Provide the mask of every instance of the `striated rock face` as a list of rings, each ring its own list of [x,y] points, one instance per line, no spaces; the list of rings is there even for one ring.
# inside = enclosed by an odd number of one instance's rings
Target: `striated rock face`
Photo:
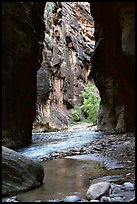
[[[134,131],[135,127],[135,79],[134,75],[135,71],[135,6],[133,2],[120,3],[120,2],[103,3],[99,2],[99,3],[90,3],[91,11],[91,15],[93,16],[95,25],[95,33],[96,47],[94,52],[91,57],[91,61],[92,65],[91,70],[91,76],[93,77],[97,87],[99,90],[101,98],[101,105],[99,117],[98,122],[98,128],[102,130],[106,130],[117,129],[128,131]]]
[[[19,193],[23,191],[37,187],[43,184],[44,173],[44,169],[42,165],[38,162],[33,161],[30,159],[10,149],[3,146],[2,149],[2,195],[4,196],[13,195]]]
[[[94,28],[94,24],[93,19],[90,14],[90,8],[88,2],[47,2],[46,4],[44,16],[45,22],[45,36],[43,54],[43,60],[41,68],[38,70],[37,79],[37,113],[33,131],[41,130],[42,131],[58,130],[63,129],[68,127],[68,123],[70,116],[70,111],[74,106],[76,104],[81,106],[82,99],[79,95],[88,81],[88,75],[91,69],[90,64],[90,56],[93,51],[95,42],[93,36]]]
[[[6,146],[11,148],[28,144],[31,140],[32,132],[32,124],[35,120],[36,98],[36,79],[37,71],[41,65],[43,45],[42,44],[44,37],[44,25],[42,19],[42,15],[44,11],[44,7],[45,3],[25,2],[3,2],[2,7],[2,73],[2,143]]]
[[[135,81],[134,74],[135,62],[134,64],[135,48],[134,3],[127,2],[125,3],[119,2],[103,3],[90,3],[91,7],[91,16],[89,9],[85,6],[88,2],[47,2],[45,12],[45,26],[43,23],[43,18],[45,3],[31,2],[3,2],[2,7],[2,144],[12,148],[25,145],[31,142],[32,129],[32,125],[35,119],[34,129],[42,124],[46,130],[51,129],[62,129],[68,126],[69,111],[74,105],[81,103],[80,92],[88,81],[88,75],[90,71],[89,80],[93,78],[100,93],[101,99],[101,104],[98,122],[98,128],[102,130],[117,129],[129,131],[133,131],[135,126],[135,103],[134,99],[135,91],[134,85]],[[93,23],[94,18],[96,47],[94,52]],[[45,31],[44,50],[43,48],[44,30]],[[36,114],[36,98],[37,100],[37,117]]]

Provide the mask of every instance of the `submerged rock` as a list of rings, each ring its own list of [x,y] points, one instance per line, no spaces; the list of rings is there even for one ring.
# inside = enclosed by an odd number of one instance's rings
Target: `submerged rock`
[[[10,149],[3,146],[2,149],[2,195],[5,196],[16,194],[26,190],[31,189],[35,187],[37,187],[43,184],[44,173],[44,169],[42,165],[38,162],[33,161],[29,158],[22,155]]]

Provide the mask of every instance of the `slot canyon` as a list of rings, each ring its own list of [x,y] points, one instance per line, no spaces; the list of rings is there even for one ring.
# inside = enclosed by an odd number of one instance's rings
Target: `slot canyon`
[[[29,145],[32,141],[32,132],[55,132],[65,130],[69,127],[71,116],[71,111],[76,104],[81,105],[82,103],[81,92],[88,83],[95,84],[99,92],[100,98],[100,104],[97,121],[97,131],[106,132],[112,131],[120,133],[135,133],[135,6],[134,2],[90,2],[3,2],[2,5],[2,139],[4,162],[10,162],[5,152],[9,149],[9,156],[17,148]],[[42,182],[43,175],[43,171],[39,165],[37,168],[33,167],[38,181],[31,185],[39,186]],[[12,159],[16,159],[14,153]],[[24,161],[29,165],[28,160]],[[39,169],[42,175],[39,176]],[[8,171],[4,163],[4,168]]]

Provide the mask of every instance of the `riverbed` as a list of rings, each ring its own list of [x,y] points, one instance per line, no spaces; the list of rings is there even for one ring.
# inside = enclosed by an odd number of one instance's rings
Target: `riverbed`
[[[15,150],[17,151],[24,155],[29,157],[34,160],[39,160],[47,156],[47,155],[55,152],[68,151],[73,148],[82,147],[80,146],[86,145],[90,143],[95,140],[95,138],[99,137],[103,134],[101,132],[93,130],[90,128],[88,128],[88,125],[83,125],[81,129],[81,126],[75,126],[66,131],[50,132],[33,133],[32,136],[32,143],[26,147],[20,148]],[[84,131],[83,129],[84,127]]]
[[[42,201],[53,200],[61,200],[68,196],[75,195],[79,195],[82,199],[86,199],[86,193],[90,185],[90,184],[99,182],[100,181],[106,181],[119,184],[124,183],[126,176],[134,172],[127,168],[118,159],[114,158],[102,154],[102,150],[104,149],[104,142],[108,145],[106,141],[110,139],[110,136],[108,137],[100,132],[84,126],[84,128],[75,128],[68,131],[45,133],[37,133],[33,134],[32,144],[24,148],[18,149],[17,151],[26,156],[29,156],[31,159],[40,161],[43,166],[45,171],[44,184],[38,188],[22,193],[17,195],[17,200],[21,202]],[[125,202],[130,199],[134,197],[134,191],[125,191],[124,195],[126,198]],[[117,140],[117,137],[112,137],[112,141]]]

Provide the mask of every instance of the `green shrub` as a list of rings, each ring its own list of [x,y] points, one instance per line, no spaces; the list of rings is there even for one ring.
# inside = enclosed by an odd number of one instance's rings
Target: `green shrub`
[[[99,108],[100,101],[100,97],[98,91],[98,90],[95,85],[91,84],[89,84],[85,87],[84,91],[80,92],[82,93],[79,95],[83,97],[83,103],[81,107],[81,109],[85,112],[87,116],[87,121],[89,122],[93,122],[91,123],[96,124],[97,120],[97,116]]]
[[[82,117],[81,114],[81,110],[80,106],[75,105],[71,112],[72,117],[72,121],[77,122],[81,121]]]

